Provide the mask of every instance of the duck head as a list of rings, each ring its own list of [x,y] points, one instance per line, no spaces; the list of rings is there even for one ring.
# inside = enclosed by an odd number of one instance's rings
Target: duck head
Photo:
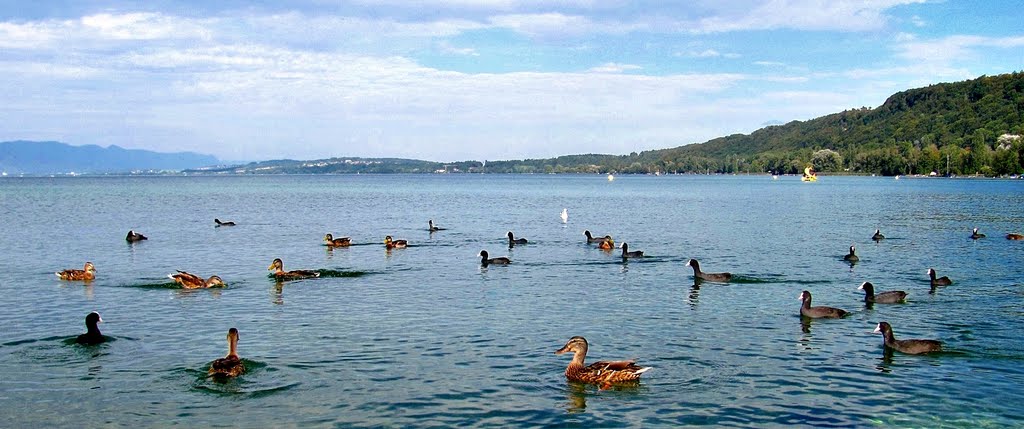
[[[283,262],[280,258],[276,258],[268,268],[268,271],[278,270],[283,269]]]
[[[588,342],[584,337],[580,336],[574,336],[561,348],[553,353],[557,354],[561,354],[569,352],[573,352],[577,354],[581,353],[585,355],[588,349]]]

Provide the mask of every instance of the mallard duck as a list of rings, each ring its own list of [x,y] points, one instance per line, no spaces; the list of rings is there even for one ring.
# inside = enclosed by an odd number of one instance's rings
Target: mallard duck
[[[890,303],[899,303],[904,301],[907,295],[907,293],[903,291],[889,291],[878,293],[876,294],[872,283],[868,282],[863,282],[858,289],[865,291],[865,297],[864,299],[866,303],[881,303],[885,304]]]
[[[971,237],[970,238],[975,240],[986,237],[986,235],[978,232],[978,228],[973,228]]]
[[[85,323],[87,328],[87,333],[79,335],[76,339],[76,343],[86,345],[94,345],[102,343],[106,340],[105,339],[98,328],[97,324],[102,322],[102,318],[98,312],[90,312],[85,319]]]
[[[885,347],[907,354],[923,354],[933,352],[938,352],[942,350],[941,342],[936,340],[924,339],[919,339],[897,340],[894,335],[890,324],[886,322],[879,322],[873,333],[883,333],[884,343]]]
[[[566,378],[571,381],[600,384],[606,386],[615,383],[638,381],[642,374],[653,368],[636,366],[635,360],[617,361],[604,361],[596,362],[588,366],[583,365],[588,351],[588,342],[583,336],[574,336],[561,348],[554,353],[561,354],[568,352],[573,352],[574,356],[565,371]]]
[[[233,221],[229,221],[223,222],[215,217],[215,223],[217,227],[224,226],[234,226],[236,225]]]
[[[75,269],[67,269],[54,273],[62,280],[82,280],[89,281],[95,279],[95,274],[96,270],[92,262],[85,262],[83,270]]]
[[[478,256],[481,257],[481,265],[486,266],[492,264],[506,265],[512,262],[508,257],[503,257],[489,258],[489,253],[485,250],[481,250]]]
[[[928,274],[930,278],[930,283],[933,288],[937,286],[947,286],[953,284],[950,278],[946,276],[936,278],[936,271],[932,268],[928,268]]]
[[[428,231],[430,232],[434,232],[444,230],[448,229],[447,228],[437,227],[433,222],[431,218],[429,221],[428,219]]]
[[[1006,235],[1006,239],[1011,240],[1024,240],[1024,234],[1016,233],[1010,233]]]
[[[135,242],[139,241],[146,240],[149,238],[140,233],[138,233],[132,230],[130,230],[127,234],[125,239],[129,242]]]
[[[514,238],[513,232],[509,231],[507,234],[509,245],[512,246],[518,244],[527,244],[528,240],[525,238]]]
[[[610,236],[600,237],[593,237],[590,231],[585,229],[584,234],[588,243],[599,243],[603,241],[606,237],[610,238]]]
[[[609,234],[602,238],[597,247],[602,250],[614,250],[614,242]]]
[[[837,308],[822,306],[812,307],[811,305],[812,297],[810,292],[805,290],[800,295],[799,299],[803,301],[800,311],[801,316],[811,318],[840,318],[845,317],[848,313],[847,311]]]
[[[385,237],[384,243],[387,249],[400,248],[407,248],[408,244],[407,240],[393,240],[391,236],[389,235]]]
[[[628,251],[628,243],[623,242],[621,246],[622,252],[622,259],[633,258],[643,258],[644,256],[643,251]]]
[[[843,257],[843,260],[850,262],[858,262],[859,260],[859,256],[855,254],[856,249],[854,245],[849,246],[849,253]]]
[[[328,247],[347,247],[351,245],[351,240],[349,236],[344,237],[334,238],[331,233],[327,233],[324,237],[325,242]]]
[[[244,365],[237,354],[237,344],[239,339],[239,335],[237,329],[233,327],[228,330],[227,339],[229,348],[229,352],[225,357],[214,360],[210,365],[207,375],[226,377],[234,377],[242,374],[246,371]]]
[[[280,258],[276,258],[268,268],[268,270],[276,271],[272,274],[279,279],[299,279],[304,278],[319,277],[320,273],[315,271],[307,270],[303,270],[283,271],[283,262]]]
[[[219,276],[214,275],[205,280],[200,276],[179,270],[178,269],[176,274],[168,274],[167,277],[182,285],[183,289],[189,289],[208,288],[218,286],[224,286],[225,284]]]
[[[884,239],[885,239],[885,236],[881,234],[879,229],[876,229],[876,230],[872,237],[872,240],[877,241]]]
[[[693,269],[695,278],[701,279],[714,282],[729,282],[732,276],[731,273],[726,272],[720,273],[706,273],[702,272],[698,261],[694,259],[690,259],[687,264],[689,266]]]

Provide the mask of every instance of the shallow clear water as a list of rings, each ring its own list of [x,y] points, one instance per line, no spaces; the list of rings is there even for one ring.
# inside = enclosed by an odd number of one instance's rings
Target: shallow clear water
[[[594,427],[708,425],[724,426],[911,427],[1002,427],[1024,423],[1024,341],[1019,334],[1024,326],[1024,243],[1003,239],[1004,233],[1024,230],[1022,181],[826,178],[810,185],[792,177],[621,176],[611,183],[602,176],[394,176],[0,179],[1,257],[0,412],[9,426],[135,425],[240,426],[405,426]],[[584,335],[591,344],[589,360],[634,358],[653,367],[639,386],[607,389],[567,383],[562,373],[570,357],[552,353],[573,335]],[[889,320],[898,338],[931,338],[943,341],[948,352],[932,356],[885,355],[875,323]],[[206,365],[226,352],[225,332],[234,325],[242,333],[238,349],[250,372],[222,383],[205,377]],[[800,323],[798,294],[811,290],[815,305],[837,306],[853,312],[847,319]],[[177,269],[225,278],[226,289],[188,291],[172,288],[165,276]],[[611,235],[648,257],[627,262],[584,243],[583,230]],[[274,284],[266,268],[274,258],[283,258],[286,269],[322,269],[338,276]],[[92,348],[72,344],[89,310],[103,314],[102,331],[114,341]],[[907,304],[864,306],[858,284],[870,280],[878,291],[900,289],[910,293]],[[730,271],[740,278],[730,284],[695,284],[686,259],[699,258],[705,271]],[[59,281],[52,272],[81,266],[88,259],[96,264],[99,278],[89,284]],[[320,241],[326,232],[352,236],[354,247],[329,250]],[[514,260],[512,265],[482,268],[476,255],[482,249]],[[925,273],[930,266],[955,281],[930,293]],[[383,236],[410,240],[410,248],[384,251]],[[856,244],[862,262],[852,267],[841,260],[850,244]],[[510,229],[531,242],[509,250],[504,235]],[[151,237],[131,246],[123,238],[129,228]],[[977,242],[968,238],[973,226],[990,236]],[[868,239],[877,227],[889,237],[878,244]],[[213,218],[238,222],[238,226],[214,228]],[[450,229],[428,234],[427,219]],[[568,207],[568,224],[558,217]]]

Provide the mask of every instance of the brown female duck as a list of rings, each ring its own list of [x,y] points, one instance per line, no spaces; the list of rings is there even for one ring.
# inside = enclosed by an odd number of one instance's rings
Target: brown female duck
[[[1011,240],[1024,240],[1024,234],[1016,233],[1009,233],[1006,235],[1006,239]]]
[[[631,382],[638,381],[641,375],[653,367],[641,367],[635,364],[635,360],[617,361],[600,361],[585,367],[584,362],[588,349],[588,343],[584,337],[574,336],[561,348],[554,353],[561,354],[568,352],[573,352],[574,356],[565,371],[566,378],[571,381],[600,384],[606,386],[614,383]]]
[[[210,365],[207,375],[226,377],[234,377],[242,374],[246,371],[244,365],[237,354],[237,344],[239,339],[239,335],[237,329],[233,327],[228,330],[227,339],[229,347],[229,352],[225,357],[214,360]]]
[[[327,233],[324,237],[325,242],[328,247],[347,247],[351,245],[351,241],[350,237],[344,237],[334,238],[331,233]]]
[[[173,274],[168,274],[168,277],[181,285],[185,289],[191,289],[208,288],[218,286],[224,287],[225,285],[220,276],[214,275],[205,280],[200,276],[176,269],[177,273]]]
[[[90,281],[94,279],[96,270],[92,262],[86,262],[83,269],[67,269],[54,273],[62,280],[79,280]]]
[[[609,251],[614,249],[614,241],[610,235],[606,235],[605,237],[601,238],[599,243],[598,248],[602,250],[609,250]]]
[[[408,244],[407,240],[395,240],[389,235],[385,237],[384,244],[387,249],[402,248],[407,248]]]
[[[268,268],[268,270],[274,271],[273,275],[279,280],[298,279],[315,277],[319,277],[320,273],[309,270],[303,270],[283,271],[283,262],[280,258],[276,258]]]

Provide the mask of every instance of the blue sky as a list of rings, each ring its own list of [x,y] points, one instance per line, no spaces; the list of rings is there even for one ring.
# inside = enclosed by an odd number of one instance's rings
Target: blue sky
[[[227,160],[312,159],[336,156],[399,157],[441,161],[539,158],[578,153],[618,154],[684,145],[734,133],[748,133],[769,124],[808,119],[852,108],[877,106],[894,92],[932,84],[1024,70],[1024,34],[1019,1],[839,0],[647,1],[593,0],[489,0],[123,1],[0,1],[0,140],[30,139],[167,151],[197,151]]]

